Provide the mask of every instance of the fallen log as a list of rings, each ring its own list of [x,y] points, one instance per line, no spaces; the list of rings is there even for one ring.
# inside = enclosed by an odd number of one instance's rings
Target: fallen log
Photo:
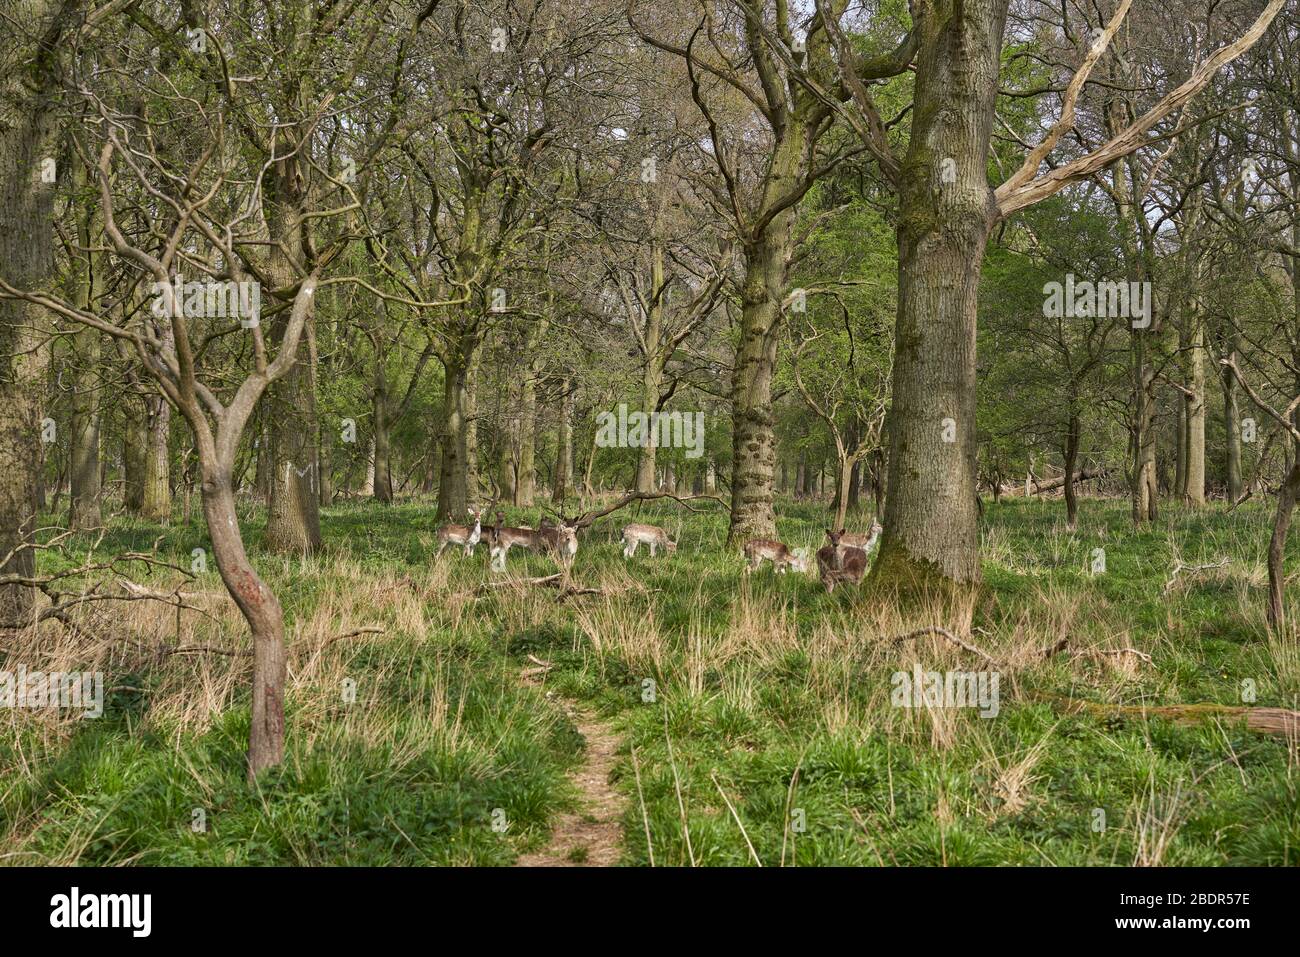
[[[1074,477],[1075,485],[1095,479],[1104,479],[1108,473],[1105,468],[1084,468]],[[1052,492],[1065,486],[1065,476],[1043,482],[1034,480],[1034,494],[1038,495],[1045,492]],[[1024,493],[1020,485],[1014,485],[1010,488],[1001,493],[1014,498],[1017,491],[1024,499]]]
[[[1193,725],[1220,719],[1244,720],[1246,729],[1261,733],[1282,735],[1294,740],[1300,737],[1300,712],[1283,708],[1223,705],[1210,703],[1183,704],[1155,706],[1113,704],[1076,699],[1061,695],[1040,693],[1029,696],[1033,699],[1042,700],[1060,707],[1069,713],[1091,715],[1095,717],[1160,717],[1178,724]]]

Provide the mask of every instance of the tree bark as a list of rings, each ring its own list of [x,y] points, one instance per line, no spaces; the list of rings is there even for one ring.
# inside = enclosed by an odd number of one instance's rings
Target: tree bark
[[[1007,0],[970,0],[946,17],[927,17],[921,20],[911,136],[901,175],[899,238],[899,297],[895,336],[888,486],[881,551],[872,571],[873,585],[947,597],[980,581],[979,540],[975,482],[976,315],[980,269],[997,206],[986,177]]]
[[[562,380],[559,420],[557,431],[557,450],[554,482],[552,492],[552,501],[557,504],[562,503],[573,495],[574,456],[573,451],[573,397],[570,379],[566,377]]]
[[[170,519],[172,506],[170,480],[170,455],[169,442],[171,415],[171,405],[159,395],[146,400],[149,407],[144,466],[143,496],[140,516],[148,521],[166,524]]]
[[[62,4],[53,0],[21,0],[9,10],[14,20],[42,39],[42,49],[19,49],[26,39],[9,23],[0,30],[0,60],[15,67],[0,76],[0,236],[0,275],[19,289],[40,288],[52,269],[53,184],[40,182],[41,161],[54,156],[53,106],[57,82],[57,62],[53,47],[59,40]],[[50,324],[45,310],[24,301],[0,299],[0,574],[33,575],[35,570],[34,535],[42,453],[43,389],[49,362],[48,331]],[[23,621],[33,602],[33,590],[19,586],[0,586],[0,626]]]
[[[1067,529],[1072,532],[1077,528],[1078,508],[1075,475],[1081,436],[1080,416],[1077,409],[1072,409],[1069,418],[1063,457],[1064,471],[1063,482],[1064,496],[1067,508]]]
[[[1285,623],[1284,587],[1285,583],[1284,557],[1286,541],[1296,502],[1300,494],[1300,462],[1293,464],[1279,490],[1274,522],[1267,557],[1269,588],[1267,611],[1269,626],[1277,633],[1281,633]]]

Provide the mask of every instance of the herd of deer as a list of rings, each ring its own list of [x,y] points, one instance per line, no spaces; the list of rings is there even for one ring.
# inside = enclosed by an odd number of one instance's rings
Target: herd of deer
[[[481,540],[488,544],[491,568],[503,571],[511,547],[531,549],[553,555],[566,567],[571,564],[578,550],[577,533],[580,520],[561,517],[559,523],[544,518],[537,529],[507,526],[502,511],[496,511],[497,525],[482,525],[482,509],[469,508],[474,525],[445,524],[437,530],[438,556],[449,545],[462,546],[467,557]],[[866,533],[825,530],[829,543],[819,548],[816,554],[820,578],[829,593],[841,582],[860,584],[868,565],[868,555],[882,532],[881,524],[874,519],[870,531]],[[779,575],[791,570],[800,574],[807,571],[806,550],[793,550],[781,541],[755,539],[744,543],[743,553],[748,562],[746,574],[757,570],[766,559]],[[632,522],[622,530],[623,558],[631,559],[641,544],[648,545],[652,558],[661,547],[671,556],[678,546],[661,527]]]

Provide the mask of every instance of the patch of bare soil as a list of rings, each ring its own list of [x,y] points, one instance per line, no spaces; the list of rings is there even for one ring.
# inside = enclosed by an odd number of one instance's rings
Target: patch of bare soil
[[[609,782],[620,741],[609,726],[593,715],[566,701],[569,716],[586,742],[584,763],[569,776],[581,794],[581,806],[577,812],[563,814],[557,822],[548,845],[540,851],[520,856],[515,866],[532,867],[615,867],[620,857],[623,837],[621,823],[624,806],[623,798]]]

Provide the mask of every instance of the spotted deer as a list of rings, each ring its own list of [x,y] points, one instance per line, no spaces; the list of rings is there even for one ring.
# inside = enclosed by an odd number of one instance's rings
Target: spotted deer
[[[840,541],[843,546],[858,548],[869,553],[877,542],[883,530],[882,526],[878,520],[874,519],[868,533],[842,533]]]
[[[835,585],[841,582],[860,583],[867,569],[867,554],[864,549],[845,545],[846,530],[842,529],[837,533],[827,529],[826,534],[830,543],[818,549],[817,556],[820,578],[829,593],[833,592]]]
[[[497,512],[498,524],[490,529],[489,546],[493,567],[498,570],[504,570],[509,551],[513,546],[551,553],[564,565],[571,563],[577,551],[576,520],[561,519],[561,524],[545,523],[539,528],[515,527],[505,525],[503,512]]]
[[[783,543],[778,541],[759,539],[747,541],[742,549],[749,564],[746,569],[747,573],[757,570],[765,559],[771,561],[777,573],[784,574],[788,569],[800,573],[805,572],[807,567],[806,560]]]
[[[628,525],[623,529],[622,538],[624,543],[623,556],[626,560],[634,556],[639,545],[644,544],[649,546],[651,558],[655,557],[657,548],[663,547],[670,555],[676,552],[677,543],[670,540],[667,533],[661,528],[647,524],[633,523]]]
[[[446,524],[440,527],[437,532],[438,547],[435,557],[440,556],[443,550],[449,545],[463,546],[465,555],[471,555],[475,546],[481,539],[483,528],[481,524],[481,509],[470,508],[467,513],[475,520],[472,527],[454,524]]]

